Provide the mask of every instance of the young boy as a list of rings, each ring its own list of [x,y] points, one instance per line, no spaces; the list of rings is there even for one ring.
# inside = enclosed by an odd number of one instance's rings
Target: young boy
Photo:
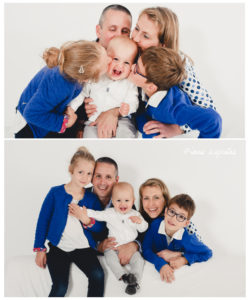
[[[203,108],[192,103],[186,93],[181,90],[177,85],[185,79],[185,67],[184,69],[185,60],[183,61],[178,53],[171,49],[160,47],[151,47],[143,52],[136,65],[134,66],[129,78],[134,84],[142,88],[145,93],[149,98],[146,107],[145,112],[136,116],[137,125],[139,130],[142,134],[142,138],[151,138],[157,134],[146,135],[143,130],[144,124],[151,120],[155,120],[167,124],[178,124],[179,126],[187,124],[192,129],[196,129],[200,131],[199,138],[216,138],[220,137],[222,125],[221,117],[213,108]],[[194,99],[201,97],[197,91]],[[197,81],[195,84],[197,90]]]
[[[179,268],[186,264],[191,265],[192,263],[206,261],[212,256],[212,251],[197,238],[195,234],[189,234],[185,228],[189,224],[190,219],[193,215],[195,210],[195,204],[191,197],[185,194],[181,194],[170,199],[168,205],[165,210],[164,220],[163,218],[156,219],[151,225],[145,236],[142,246],[144,258],[153,264],[159,273],[162,281],[171,282],[174,280],[174,270]],[[158,256],[156,253],[166,249],[167,249],[177,253],[176,258],[173,254],[171,259],[166,260]]]
[[[85,220],[87,218],[93,218],[92,223],[94,223],[94,219],[101,221],[105,221],[108,229],[109,229],[109,237],[115,237],[118,246],[134,241],[137,237],[139,232],[143,232],[147,230],[148,226],[147,222],[143,218],[140,213],[132,208],[135,198],[133,188],[128,182],[119,182],[114,184],[112,195],[112,203],[114,207],[108,208],[100,212],[84,208],[80,218]],[[136,289],[139,288],[138,282],[140,282],[142,275],[144,264],[144,260],[138,251],[135,252],[131,259],[129,264],[131,269],[130,273],[128,274],[124,267],[120,264],[117,252],[111,249],[107,249],[104,253],[105,258],[108,265],[115,275],[118,280],[123,280],[127,285],[125,292],[131,295],[136,293]]]
[[[137,55],[137,47],[136,43],[126,36],[119,36],[112,39],[109,43],[107,50],[108,57],[111,57],[112,61],[109,66],[108,71],[98,82],[85,84],[83,90],[78,97],[72,100],[69,105],[76,111],[79,106],[83,103],[85,97],[89,97],[94,100],[93,104],[97,105],[97,111],[89,119],[86,123],[83,136],[85,138],[98,138],[96,126],[93,126],[98,116],[103,112],[116,107],[120,107],[119,112],[121,116],[118,121],[118,125],[116,135],[119,138],[132,138],[136,137],[136,129],[131,119],[127,116],[135,112],[138,107],[138,90],[136,86],[127,79],[131,71],[131,67]]]

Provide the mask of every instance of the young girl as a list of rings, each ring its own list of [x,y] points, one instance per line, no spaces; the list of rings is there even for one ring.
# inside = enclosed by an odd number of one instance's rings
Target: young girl
[[[103,230],[102,223],[96,222],[92,219],[88,219],[84,220],[84,228],[79,220],[69,214],[69,204],[73,203],[96,210],[101,210],[101,205],[96,195],[85,190],[84,186],[90,183],[94,169],[95,161],[91,153],[84,147],[80,147],[76,153],[72,157],[69,168],[71,179],[69,183],[57,186],[51,188],[46,197],[42,206],[37,223],[34,246],[34,251],[37,252],[36,257],[36,264],[40,267],[44,269],[47,263],[52,281],[52,288],[49,295],[51,297],[60,297],[65,296],[68,285],[70,264],[73,262],[83,271],[88,278],[89,282],[87,295],[93,297],[98,297],[103,296],[104,286],[104,274],[101,266],[97,258],[95,248],[96,244],[90,232]],[[48,240],[49,250],[48,255],[46,252],[45,241]]]
[[[84,82],[90,81],[97,81],[101,75],[106,72],[110,59],[107,55],[105,49],[99,44],[95,42],[83,41],[78,41],[74,42],[69,42],[63,45],[60,49],[53,47],[44,51],[43,58],[47,65],[38,72],[30,82],[21,95],[17,108],[26,120],[27,125],[14,136],[17,138],[42,138],[47,136],[49,132],[62,133],[68,128],[72,126],[75,122],[77,117],[73,110],[68,108],[66,112],[67,104],[81,92]]]

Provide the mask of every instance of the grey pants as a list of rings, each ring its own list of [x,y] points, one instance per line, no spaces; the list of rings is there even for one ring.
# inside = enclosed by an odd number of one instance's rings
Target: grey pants
[[[122,277],[122,275],[126,274],[127,272],[124,267],[120,264],[117,252],[113,250],[105,250],[104,254],[107,264],[115,275],[118,280]],[[140,253],[136,251],[132,257],[129,263],[129,265],[131,269],[130,273],[133,273],[136,277],[138,282],[140,282],[142,276],[144,264],[144,260],[140,254]]]
[[[122,117],[118,119],[118,123],[116,133],[116,138],[137,138],[137,129],[136,129],[133,121],[128,118],[126,118]],[[98,138],[97,131],[97,127],[95,126],[88,126],[87,124],[84,128],[83,138]]]

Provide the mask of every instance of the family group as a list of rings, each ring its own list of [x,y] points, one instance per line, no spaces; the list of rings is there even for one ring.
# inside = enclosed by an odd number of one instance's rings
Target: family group
[[[84,147],[80,147],[75,153],[70,161],[69,170],[71,182],[50,188],[41,208],[36,229],[34,247],[36,254],[36,264],[42,268],[48,267],[52,281],[52,285],[49,297],[60,297],[65,296],[68,287],[70,266],[72,262],[88,277],[88,297],[104,297],[104,272],[98,259],[98,255],[104,255],[107,264],[117,279],[122,281],[125,285],[125,292],[130,295],[135,294],[140,287],[145,260],[153,264],[160,275],[161,280],[170,283],[175,280],[174,271],[185,265],[206,261],[212,256],[212,251],[201,240],[193,224],[190,220],[195,210],[195,204],[192,198],[186,194],[181,194],[171,197],[168,189],[164,182],[157,178],[151,178],[142,183],[139,189],[139,210],[136,211],[134,191],[131,183],[119,181],[117,162],[109,157],[101,157],[95,161],[93,155]],[[84,188],[92,182],[93,188]],[[46,242],[48,242],[49,251],[47,252]],[[124,266],[129,265],[129,272]]]
[[[46,65],[32,79],[21,95],[17,108],[27,123],[25,127],[15,134],[15,138],[73,138],[77,137],[90,138],[135,138],[139,137],[148,138],[168,138],[186,133],[192,130],[199,130],[199,138],[219,138],[222,130],[222,120],[215,107],[213,100],[196,75],[192,59],[179,49],[179,26],[178,19],[175,13],[166,7],[153,7],[144,9],[140,14],[134,28],[131,33],[132,19],[130,11],[122,5],[110,5],[104,9],[100,17],[99,23],[96,27],[97,41],[80,40],[63,44],[60,49],[53,47],[45,50],[43,55]]]

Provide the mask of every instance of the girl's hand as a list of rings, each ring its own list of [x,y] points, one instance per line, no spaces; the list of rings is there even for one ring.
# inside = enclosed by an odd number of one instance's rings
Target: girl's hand
[[[166,281],[166,282],[170,283],[174,280],[175,280],[174,274],[174,270],[167,264],[163,266],[160,270],[160,276],[162,281]]]
[[[182,257],[179,257],[171,259],[169,263],[172,268],[174,269],[178,269],[183,266],[187,264],[188,262],[186,258],[181,256]]]
[[[85,225],[89,225],[91,222],[91,220],[88,216],[87,212],[87,208],[84,206],[83,205],[82,211],[82,215],[81,219],[80,219],[83,224]]]
[[[142,223],[142,219],[138,216],[130,216],[129,219],[134,223],[141,224]]]
[[[180,135],[184,132],[180,129],[180,126],[176,124],[165,124],[158,121],[153,120],[148,122],[144,125],[143,129],[146,134],[148,134],[161,133],[153,138],[168,138],[173,137],[179,135]]]
[[[73,127],[71,126],[76,122],[77,118],[77,114],[74,111],[69,105],[66,110],[66,114],[68,117],[68,121],[66,125],[67,128]]]
[[[125,103],[123,102],[120,107],[119,111],[121,116],[127,116],[129,112],[130,108],[130,105],[127,103]]]
[[[42,268],[45,268],[46,266],[47,259],[46,254],[46,252],[37,252],[36,255],[35,261],[38,266]]]
[[[97,109],[96,105],[90,103],[94,101],[93,100],[92,98],[85,98],[84,100],[85,106],[85,110],[88,118],[90,118],[96,111],[97,113]]]
[[[170,262],[170,260],[176,258],[181,257],[181,252],[173,251],[167,249],[156,253],[159,257],[163,258],[165,261]]]
[[[72,203],[70,204],[69,205],[69,213],[70,215],[75,217],[80,220],[80,219],[82,215],[82,210],[77,204],[73,203]]]

